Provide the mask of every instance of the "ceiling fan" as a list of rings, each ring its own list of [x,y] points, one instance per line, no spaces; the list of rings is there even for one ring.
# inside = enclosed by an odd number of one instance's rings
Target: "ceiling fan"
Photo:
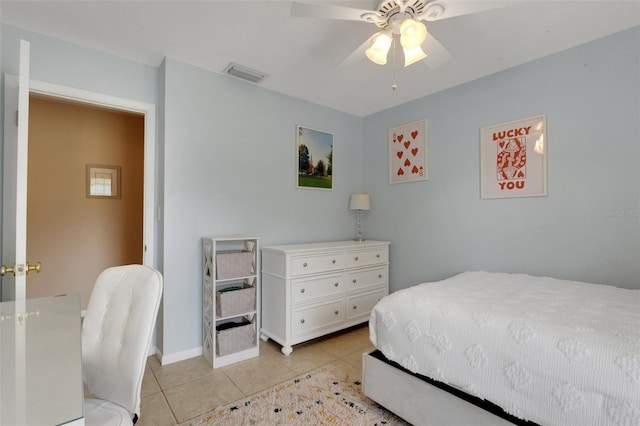
[[[405,67],[420,61],[425,62],[432,70],[452,59],[451,53],[427,31],[424,21],[436,21],[502,7],[507,2],[493,1],[423,0],[383,0],[375,10],[370,10],[339,6],[323,3],[292,2],[291,16],[360,21],[374,24],[380,29],[368,39],[338,66],[347,67],[365,56],[375,64],[383,65],[387,63],[388,54],[392,46],[395,55],[395,43],[398,37],[405,57]]]

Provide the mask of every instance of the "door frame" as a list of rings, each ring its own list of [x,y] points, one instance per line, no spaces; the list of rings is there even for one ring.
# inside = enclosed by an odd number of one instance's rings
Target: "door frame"
[[[29,80],[29,93],[42,95],[56,99],[72,101],[111,109],[136,113],[144,115],[144,148],[143,217],[143,244],[141,248],[143,255],[143,264],[157,269],[156,261],[155,220],[156,190],[155,186],[156,178],[156,105],[148,103],[55,84],[36,80]]]

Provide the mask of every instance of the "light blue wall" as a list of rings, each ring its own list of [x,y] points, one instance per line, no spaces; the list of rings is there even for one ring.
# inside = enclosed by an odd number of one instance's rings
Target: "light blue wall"
[[[42,81],[154,104],[158,102],[158,68],[131,61],[98,51],[72,44],[3,24],[0,24],[0,32],[1,64],[3,73],[18,75],[19,40],[24,39],[31,43],[30,67],[31,79]]]
[[[362,190],[362,119],[263,89],[242,81],[167,59],[165,63],[165,84],[164,241],[165,247],[164,272],[167,285],[164,304],[165,354],[201,345],[201,236],[247,235],[260,237],[262,245],[293,242],[322,241],[351,238],[355,219],[347,210],[350,192]],[[296,125],[303,125],[334,134],[333,191],[296,189]]]
[[[372,209],[366,223],[370,236],[391,241],[391,288],[395,290],[422,282],[441,279],[466,270],[519,272],[640,288],[640,28],[636,28],[535,61],[365,118],[364,182],[372,197]],[[510,121],[542,113],[547,115],[548,197],[480,200],[479,128]],[[431,174],[428,181],[388,185],[386,137],[388,127],[425,118],[428,123]],[[427,71],[424,84],[430,84]]]

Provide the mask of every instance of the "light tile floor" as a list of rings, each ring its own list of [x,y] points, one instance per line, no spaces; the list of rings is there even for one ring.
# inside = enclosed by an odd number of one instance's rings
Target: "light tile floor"
[[[362,353],[374,349],[368,338],[368,328],[366,324],[294,346],[294,352],[289,356],[284,356],[280,351],[281,346],[270,340],[268,342],[260,341],[260,356],[255,358],[213,370],[202,356],[163,366],[154,355],[148,359],[142,389],[141,414],[137,426],[155,426],[174,425],[199,416],[220,406],[251,395],[330,363],[337,363],[342,368],[348,370],[351,376],[362,378]]]

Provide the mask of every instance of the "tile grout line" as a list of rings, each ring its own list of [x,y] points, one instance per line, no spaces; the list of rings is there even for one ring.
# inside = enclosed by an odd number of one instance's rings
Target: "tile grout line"
[[[153,375],[160,390],[160,393],[165,403],[168,408],[170,413],[173,418],[172,420],[173,420],[174,425],[178,425],[178,423],[177,416],[167,398],[165,394],[165,391],[159,381],[154,370],[150,367],[151,372]]]

